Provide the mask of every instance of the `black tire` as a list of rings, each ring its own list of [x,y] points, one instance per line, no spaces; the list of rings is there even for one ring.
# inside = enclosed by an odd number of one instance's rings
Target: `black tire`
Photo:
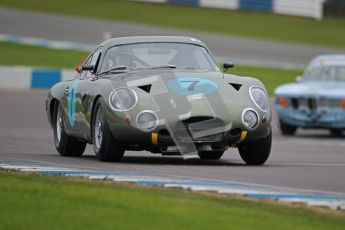
[[[343,135],[342,130],[340,129],[330,129],[330,132],[332,136],[337,137],[342,137]]]
[[[297,129],[297,127],[292,125],[290,125],[281,121],[279,121],[280,127],[280,129],[283,135],[290,136],[294,135]]]
[[[101,98],[96,101],[93,117],[92,126],[93,149],[96,155],[100,161],[111,162],[116,162],[120,161],[123,157],[125,150],[122,144],[115,139],[112,134],[106,117],[105,108],[102,98]]]
[[[56,103],[54,107],[53,125],[54,135],[54,140],[55,146],[57,150],[61,156],[80,156],[84,153],[86,145],[86,142],[84,142],[68,135],[65,131],[65,125],[63,117],[62,108],[60,104]]]
[[[217,160],[221,158],[224,152],[225,151],[201,151],[199,152],[198,153],[198,154],[201,159],[208,160]]]
[[[260,165],[264,164],[267,160],[270,154],[272,141],[272,132],[270,132],[268,136],[265,138],[259,139],[245,144],[238,147],[240,148],[238,148],[241,158],[249,165]]]

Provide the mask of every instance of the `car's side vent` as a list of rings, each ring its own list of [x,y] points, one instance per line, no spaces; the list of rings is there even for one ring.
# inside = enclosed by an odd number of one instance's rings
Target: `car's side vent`
[[[229,83],[232,87],[238,91],[239,91],[242,86],[241,84],[231,83]]]
[[[143,90],[148,93],[150,93],[152,85],[150,84],[146,85],[139,86],[137,87]]]

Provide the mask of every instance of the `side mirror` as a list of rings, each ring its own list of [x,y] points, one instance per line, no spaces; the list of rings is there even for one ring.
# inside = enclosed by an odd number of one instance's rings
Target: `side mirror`
[[[232,63],[223,63],[223,68],[225,73],[229,68],[233,68],[234,66],[234,64]]]
[[[297,76],[296,78],[296,82],[300,82],[302,78],[301,76]]]
[[[81,66],[77,66],[75,69],[76,72],[79,73],[81,72]]]
[[[94,69],[94,65],[82,65],[81,67],[81,71],[93,71]]]

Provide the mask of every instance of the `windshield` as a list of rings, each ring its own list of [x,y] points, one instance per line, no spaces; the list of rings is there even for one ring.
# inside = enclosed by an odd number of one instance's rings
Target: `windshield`
[[[340,81],[344,82],[345,80],[345,66],[339,66],[341,65],[337,66],[321,66],[309,67],[305,72],[303,77],[303,81],[334,81],[338,82]]]
[[[100,72],[105,72],[114,69],[140,69],[165,67],[168,68],[174,68],[191,69],[209,71],[219,71],[217,64],[205,48],[197,45],[182,43],[139,43],[137,44],[120,45],[112,47],[107,50],[104,57]]]

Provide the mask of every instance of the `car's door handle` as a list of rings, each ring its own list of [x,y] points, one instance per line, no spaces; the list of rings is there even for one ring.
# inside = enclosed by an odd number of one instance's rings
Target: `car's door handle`
[[[69,89],[71,89],[67,86],[65,90],[65,94],[67,95],[69,93]]]

